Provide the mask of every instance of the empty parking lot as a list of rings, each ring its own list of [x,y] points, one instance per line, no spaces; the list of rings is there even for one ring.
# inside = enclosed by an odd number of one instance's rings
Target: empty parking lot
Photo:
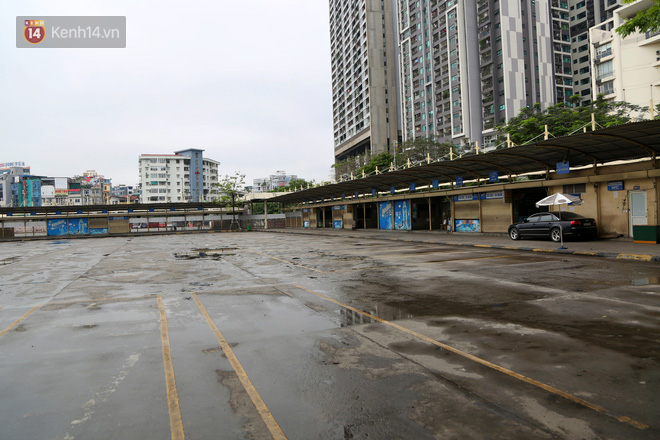
[[[659,384],[660,289],[657,264],[386,240],[269,233],[228,233],[122,238],[11,242],[0,243],[0,416],[4,439],[274,438],[309,439],[558,438],[658,438]]]

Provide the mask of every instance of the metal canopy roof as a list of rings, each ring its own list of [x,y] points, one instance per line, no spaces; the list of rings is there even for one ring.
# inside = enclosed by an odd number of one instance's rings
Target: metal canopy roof
[[[565,160],[569,162],[571,167],[601,164],[621,160],[630,160],[651,157],[655,158],[660,152],[660,119],[616,126],[587,133],[549,139],[532,144],[507,148],[477,155],[472,155],[449,161],[442,161],[353,180],[304,190],[267,199],[271,202],[295,203],[332,198],[340,199],[342,195],[353,196],[356,191],[362,194],[370,194],[374,188],[377,192],[388,192],[392,186],[397,190],[409,188],[411,183],[421,186],[432,185],[432,180],[438,180],[440,184],[453,182],[459,176],[466,180],[481,179],[488,179],[490,172],[497,171],[500,177],[539,171],[556,171],[557,163]]]

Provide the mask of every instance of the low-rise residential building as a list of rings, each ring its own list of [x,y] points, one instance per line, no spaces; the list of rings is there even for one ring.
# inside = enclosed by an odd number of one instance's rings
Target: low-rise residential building
[[[179,150],[173,154],[142,154],[139,158],[139,168],[140,184],[142,189],[141,198],[141,203],[194,202],[214,201],[219,195],[218,186],[218,169],[220,162],[202,156],[204,150],[198,149]]]
[[[270,176],[266,178],[261,178],[253,179],[253,184],[252,189],[254,193],[260,193],[272,191],[278,189],[278,188],[287,186],[292,181],[298,179],[297,175],[287,175],[285,170],[279,170],[275,174]]]

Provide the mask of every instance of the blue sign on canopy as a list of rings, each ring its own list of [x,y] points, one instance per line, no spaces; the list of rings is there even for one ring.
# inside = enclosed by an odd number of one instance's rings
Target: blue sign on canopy
[[[373,197],[377,196],[377,191],[376,189],[372,189],[372,196],[375,196]]]
[[[567,160],[567,162],[558,162],[556,165],[556,170],[557,174],[569,174],[570,170],[570,164]]]
[[[395,194],[395,187],[393,186],[390,187],[390,192],[392,195]]]
[[[416,190],[416,185],[415,183],[411,183],[410,186],[410,190],[411,192],[415,192]]]
[[[433,179],[432,182],[432,187],[437,190],[438,188],[439,190],[439,179]]]
[[[463,177],[461,176],[457,177],[456,178],[456,186],[462,186],[463,184]]]
[[[498,171],[492,171],[490,172],[489,173],[489,182],[491,183],[495,183],[499,180]]]

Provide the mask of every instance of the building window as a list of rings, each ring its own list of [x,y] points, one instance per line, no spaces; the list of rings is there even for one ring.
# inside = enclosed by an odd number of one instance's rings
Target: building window
[[[585,193],[586,191],[586,186],[585,182],[580,184],[563,185],[563,193],[568,194],[576,194]]]

